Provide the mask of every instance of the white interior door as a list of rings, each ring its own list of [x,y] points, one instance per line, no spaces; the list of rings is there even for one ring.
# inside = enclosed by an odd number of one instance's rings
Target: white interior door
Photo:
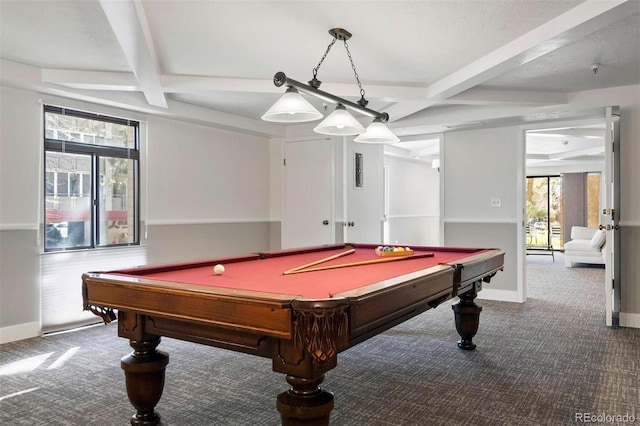
[[[604,205],[601,217],[601,229],[606,229],[606,244],[604,248],[605,264],[606,325],[617,327],[619,323],[620,301],[620,243],[618,222],[620,213],[619,184],[619,165],[620,161],[619,134],[619,115],[617,107],[606,107],[605,155],[604,190]]]
[[[333,184],[334,176],[334,162],[333,145],[329,140],[315,140],[285,142],[283,164],[284,168],[283,179],[283,215],[281,232],[282,248],[292,248],[328,244],[333,243],[335,239],[334,222],[334,188]]]
[[[346,196],[345,232],[344,237],[346,242],[359,243],[383,243],[383,219],[384,215],[383,208],[384,203],[383,146],[376,144],[362,144],[349,141],[346,145],[345,173],[344,174],[345,180],[344,184]]]

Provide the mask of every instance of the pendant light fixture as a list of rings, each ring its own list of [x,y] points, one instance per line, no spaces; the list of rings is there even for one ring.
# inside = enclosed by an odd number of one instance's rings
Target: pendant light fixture
[[[357,135],[365,131],[365,129],[346,109],[342,104],[338,104],[333,112],[322,121],[319,125],[314,128],[315,132],[328,135],[337,135],[341,136],[352,135]]]
[[[347,31],[340,28],[334,28],[328,31],[333,38],[317,66],[313,70],[313,78],[309,81],[308,85],[289,78],[282,72],[275,73],[273,80],[276,87],[287,86],[287,91],[261,118],[266,121],[285,123],[291,123],[313,121],[322,118],[322,114],[300,95],[300,92],[320,99],[324,102],[336,104],[335,110],[313,129],[316,133],[339,136],[352,135],[360,135],[353,140],[357,142],[370,143],[394,143],[400,141],[385,124],[389,118],[388,113],[382,113],[366,108],[368,102],[365,98],[365,92],[360,82],[347,42],[353,36]],[[319,89],[321,82],[317,78],[318,71],[333,45],[339,40],[343,42],[360,90],[360,100],[356,103],[344,99]],[[365,129],[346,109],[361,113],[374,119],[372,123]]]
[[[323,116],[316,108],[303,97],[299,93],[295,88],[290,86],[285,93],[262,117],[263,120],[273,122],[292,123],[296,123],[314,121],[322,118]]]
[[[366,128],[365,132],[361,134],[354,139],[355,142],[366,143],[393,143],[400,142],[400,139],[386,126],[377,118]]]

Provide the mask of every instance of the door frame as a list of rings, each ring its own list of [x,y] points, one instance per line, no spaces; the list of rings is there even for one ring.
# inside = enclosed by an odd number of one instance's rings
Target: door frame
[[[553,121],[535,123],[530,125],[520,126],[522,137],[522,151],[518,163],[518,179],[521,184],[521,188],[519,188],[518,207],[518,223],[522,225],[518,236],[518,263],[523,266],[518,268],[517,298],[519,302],[526,302],[527,288],[526,275],[527,273],[526,262],[525,212],[526,208],[525,203],[526,158],[526,132],[530,130],[535,130],[553,127],[576,126],[598,124],[603,124],[607,125],[607,111],[612,107],[602,107],[601,116],[590,116],[581,118]],[[607,253],[605,251],[605,289],[612,283],[607,279],[613,273],[611,269],[615,267]],[[607,326],[613,325],[610,321],[612,317],[611,313],[611,298],[607,296],[605,303],[607,311],[606,322]],[[613,186],[606,188],[602,186],[605,190],[601,197],[608,197],[607,193]],[[607,177],[604,165],[603,164],[602,175],[604,181]],[[619,192],[619,183],[617,180],[614,190]],[[619,259],[617,259],[618,267],[617,276],[619,276]],[[607,161],[607,157],[605,153],[605,163]],[[605,152],[607,143],[605,139]]]
[[[619,322],[621,295],[620,262],[620,233],[619,229],[620,203],[620,141],[619,136],[620,116],[619,107],[608,106],[605,110],[605,166],[603,175],[604,185],[604,200],[601,218],[601,228],[605,230],[607,243],[604,248],[605,272],[605,296],[606,300],[605,313],[605,321],[607,326],[618,328]]]

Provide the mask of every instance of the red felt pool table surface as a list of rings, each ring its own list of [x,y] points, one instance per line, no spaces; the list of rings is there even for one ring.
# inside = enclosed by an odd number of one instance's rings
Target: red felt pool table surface
[[[462,248],[426,247],[414,248],[413,256],[387,262],[354,266],[284,275],[283,272],[344,252],[351,247],[340,246],[336,248],[320,248],[288,255],[282,253],[239,257],[152,267],[154,266],[109,272],[113,274],[188,285],[201,285],[279,294],[298,295],[305,298],[330,298],[337,294],[442,264],[454,263],[459,259],[486,251],[482,249]],[[356,245],[354,253],[319,264],[314,267],[321,267],[382,259],[375,252],[376,245]],[[217,264],[224,264],[225,272],[221,275],[214,274],[213,267]],[[433,253],[433,257],[419,257]]]

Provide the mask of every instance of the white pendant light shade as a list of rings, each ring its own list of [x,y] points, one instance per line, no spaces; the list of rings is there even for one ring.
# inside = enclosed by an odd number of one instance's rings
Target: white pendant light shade
[[[361,133],[365,130],[363,126],[347,111],[343,105],[338,104],[333,112],[314,128],[315,132],[328,135],[344,136],[349,135],[356,135]]]
[[[365,132],[361,134],[354,139],[355,142],[364,143],[378,143],[382,144],[389,143],[395,143],[401,140],[385,125],[378,119],[374,119],[374,121],[367,127]]]
[[[322,118],[323,116],[318,110],[299,94],[295,88],[289,87],[285,93],[262,117],[264,121],[284,123],[293,123],[314,121]]]

